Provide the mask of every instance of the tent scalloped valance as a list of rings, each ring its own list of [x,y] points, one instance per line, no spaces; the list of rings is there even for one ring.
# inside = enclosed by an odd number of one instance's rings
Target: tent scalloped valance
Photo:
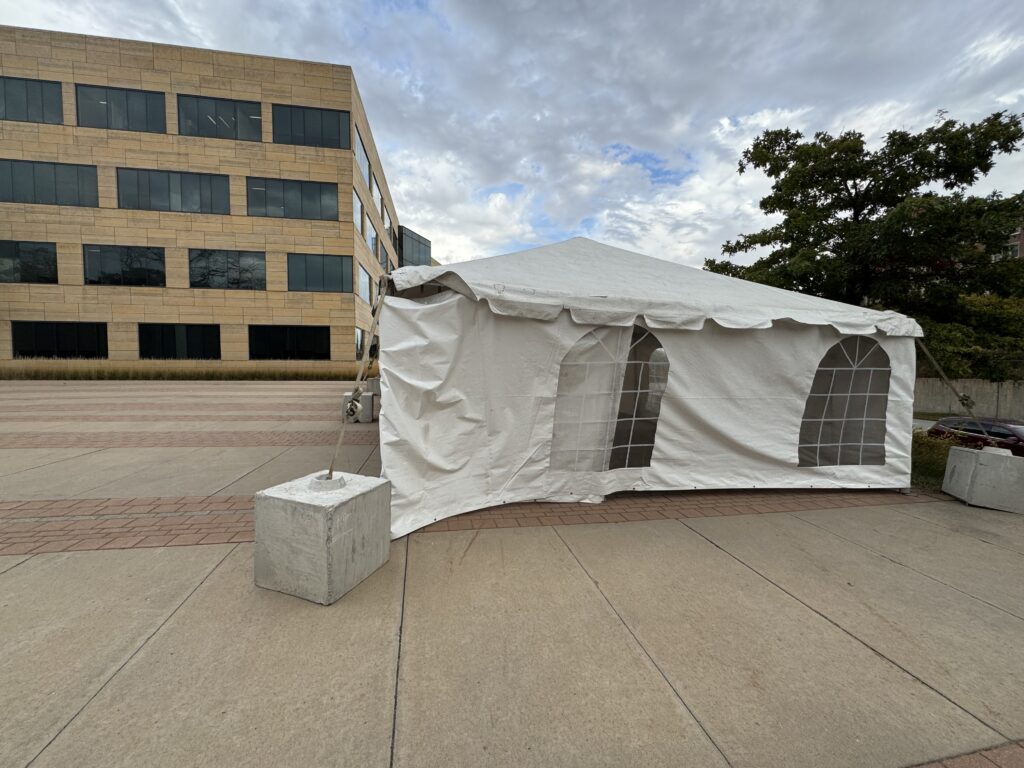
[[[898,313],[858,307],[733,278],[614,248],[581,237],[559,243],[511,254],[436,267],[407,267],[395,271],[390,277],[399,292],[430,284],[442,286],[476,301],[486,301],[494,314],[553,322],[566,309],[578,324],[627,326],[641,315],[650,328],[701,330],[709,319],[729,329],[765,329],[782,320],[808,325],[831,326],[841,333],[915,337],[924,335],[917,321]]]

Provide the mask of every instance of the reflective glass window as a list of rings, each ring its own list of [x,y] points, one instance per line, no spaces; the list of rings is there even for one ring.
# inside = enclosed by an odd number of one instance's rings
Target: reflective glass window
[[[84,127],[159,133],[166,133],[165,93],[157,92],[80,84],[76,86],[77,125]]]
[[[43,242],[9,241],[0,241],[0,283],[35,283],[54,284],[58,283],[56,244]]]

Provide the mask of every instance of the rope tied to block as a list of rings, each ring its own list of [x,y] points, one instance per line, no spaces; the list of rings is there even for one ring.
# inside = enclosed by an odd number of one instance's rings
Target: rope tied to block
[[[337,440],[327,474],[327,480],[333,480],[335,468],[343,441],[347,424],[357,422],[363,410],[362,398],[366,376],[371,358],[371,351],[379,323],[380,315],[387,292],[390,277],[386,274],[380,278],[375,301],[372,307],[371,326],[368,334],[368,338],[364,338],[363,349],[353,388],[342,409],[342,417]]]

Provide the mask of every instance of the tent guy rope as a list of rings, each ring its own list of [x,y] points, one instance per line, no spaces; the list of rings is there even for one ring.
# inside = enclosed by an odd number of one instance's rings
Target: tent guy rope
[[[954,394],[961,405],[967,412],[970,417],[974,419],[986,437],[991,437],[983,423],[978,421],[973,411],[974,401],[968,394],[959,392],[945,372],[932,355],[927,347],[924,343],[922,338],[917,338],[916,342],[932,366],[939,374],[941,378],[946,385]]]
[[[387,291],[388,275],[383,275],[379,281],[376,299],[372,308],[372,317],[371,326],[366,338],[364,338],[362,354],[353,389],[348,398],[342,410],[342,418],[330,465],[327,474],[327,480],[332,480],[338,457],[343,441],[346,425],[357,421],[362,411],[362,404],[361,400],[374,337],[376,336],[380,314]]]

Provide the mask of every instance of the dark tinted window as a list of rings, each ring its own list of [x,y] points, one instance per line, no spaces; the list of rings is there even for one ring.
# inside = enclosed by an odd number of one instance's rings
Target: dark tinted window
[[[62,93],[61,84],[57,82],[8,77],[0,77],[0,119],[6,120],[53,124],[63,124]]]
[[[112,88],[103,86],[76,85],[76,96],[78,126],[87,127],[160,133],[166,133],[165,98],[164,93],[129,89]]]
[[[344,111],[274,104],[272,108],[273,122],[273,143],[350,149],[349,113]]]
[[[429,266],[431,262],[431,242],[406,227],[400,226],[399,266]]]
[[[295,291],[347,292],[352,292],[352,257],[346,256],[311,254],[299,254],[289,253],[288,258],[288,290]]]
[[[85,284],[94,285],[165,286],[164,248],[154,247],[99,245],[83,245]]]
[[[189,262],[190,287],[195,288],[266,290],[266,267],[265,254],[261,252],[203,249],[189,249]]]
[[[0,283],[57,283],[57,260],[55,243],[12,241],[0,241]]]
[[[267,360],[271,359],[292,360],[296,359],[307,360],[330,360],[330,329],[326,326],[249,326],[249,355],[251,360]]]
[[[306,181],[247,177],[247,204],[249,216],[323,220],[338,220],[338,184]]]
[[[262,141],[261,114],[260,103],[256,102],[221,99],[188,95],[178,95],[179,132],[181,135],[254,141]]]
[[[140,323],[138,327],[139,353],[141,359],[220,359],[220,325],[192,324],[164,324]]]
[[[107,327],[105,323],[76,322],[30,322],[12,321],[13,354],[15,358],[34,357],[61,358],[107,358]]]
[[[118,204],[121,209],[129,209],[219,214],[230,214],[229,189],[229,177],[225,175],[119,168],[117,168]]]
[[[8,202],[98,207],[98,192],[96,166],[12,160],[0,160],[0,202]]]

